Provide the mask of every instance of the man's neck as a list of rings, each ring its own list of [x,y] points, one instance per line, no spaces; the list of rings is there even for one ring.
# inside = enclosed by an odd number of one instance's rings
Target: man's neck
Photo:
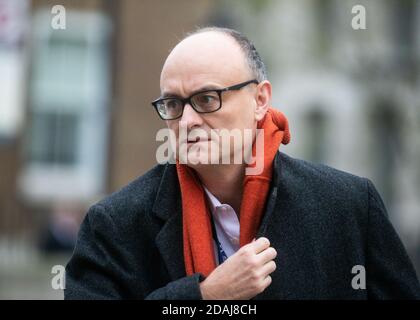
[[[239,217],[242,198],[243,190],[243,182],[245,171],[245,165],[241,164],[231,164],[229,165],[215,165],[207,166],[195,169],[203,185],[222,203],[229,204],[235,211]]]

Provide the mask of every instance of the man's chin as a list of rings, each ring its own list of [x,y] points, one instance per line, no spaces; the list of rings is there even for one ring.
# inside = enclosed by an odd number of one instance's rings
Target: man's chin
[[[211,163],[211,162],[208,155],[207,154],[203,155],[198,155],[189,153],[188,156],[182,157],[179,160],[181,164],[185,164],[186,165],[193,168],[195,167],[199,167],[212,164]]]
[[[200,166],[212,163],[211,162],[210,156],[208,148],[203,147],[199,143],[195,143],[190,145],[186,145],[182,148],[179,149],[179,160],[181,164],[184,164],[190,167]]]

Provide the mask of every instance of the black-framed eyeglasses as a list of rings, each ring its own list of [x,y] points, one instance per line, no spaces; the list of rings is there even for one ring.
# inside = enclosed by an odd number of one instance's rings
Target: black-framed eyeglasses
[[[153,105],[161,119],[166,120],[172,120],[180,118],[182,116],[186,103],[189,103],[194,110],[198,113],[209,113],[217,111],[222,107],[222,92],[234,90],[238,90],[252,83],[258,84],[259,82],[255,79],[247,81],[221,89],[214,89],[199,91],[184,99],[183,98],[173,97],[160,98],[152,102]]]

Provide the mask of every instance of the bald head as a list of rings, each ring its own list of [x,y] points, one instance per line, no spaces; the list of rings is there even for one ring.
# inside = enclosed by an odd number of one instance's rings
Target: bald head
[[[174,89],[178,90],[181,89],[181,93],[187,95],[194,91],[202,89],[200,85],[217,86],[226,86],[239,81],[244,81],[252,78],[252,71],[247,64],[246,57],[243,51],[236,41],[231,37],[223,33],[215,31],[207,31],[194,34],[189,36],[176,45],[167,58],[163,67],[161,75],[161,86],[162,94],[173,93]],[[173,88],[182,84],[182,88]]]
[[[242,34],[232,29],[213,27],[199,29],[189,34],[180,42],[173,49],[166,60],[161,75],[161,88],[162,94],[166,94],[165,82],[169,79],[173,79],[181,77],[185,78],[199,75],[198,79],[205,74],[212,76],[217,76],[220,80],[224,81],[227,75],[237,76],[236,80],[243,78],[250,79],[255,79],[260,82],[267,79],[265,66],[253,44]]]
[[[254,76],[254,78],[260,82],[267,80],[267,77],[265,65],[260,56],[258,52],[252,42],[244,35],[237,31],[233,29],[217,27],[208,27],[204,28],[201,28],[193,32],[188,34],[187,37],[189,36],[207,32],[218,32],[223,34],[233,39],[240,48],[245,56],[247,64]]]

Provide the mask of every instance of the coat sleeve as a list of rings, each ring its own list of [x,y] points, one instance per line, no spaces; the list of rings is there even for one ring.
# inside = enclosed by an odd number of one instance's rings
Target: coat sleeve
[[[198,300],[202,298],[198,283],[203,280],[201,274],[196,274],[178,279],[169,283],[165,286],[145,295],[139,281],[132,281],[124,256],[123,247],[118,244],[118,230],[109,214],[104,214],[101,206],[95,205],[89,211],[80,228],[75,249],[71,258],[66,267],[66,274],[64,296],[65,300],[72,299],[80,300],[85,299],[129,299],[138,298],[143,299]]]
[[[371,181],[367,180],[369,197],[368,218],[368,228],[366,265],[367,285],[367,291],[369,299],[420,299],[420,285],[413,266],[400,239],[389,220],[385,207],[380,196]]]

